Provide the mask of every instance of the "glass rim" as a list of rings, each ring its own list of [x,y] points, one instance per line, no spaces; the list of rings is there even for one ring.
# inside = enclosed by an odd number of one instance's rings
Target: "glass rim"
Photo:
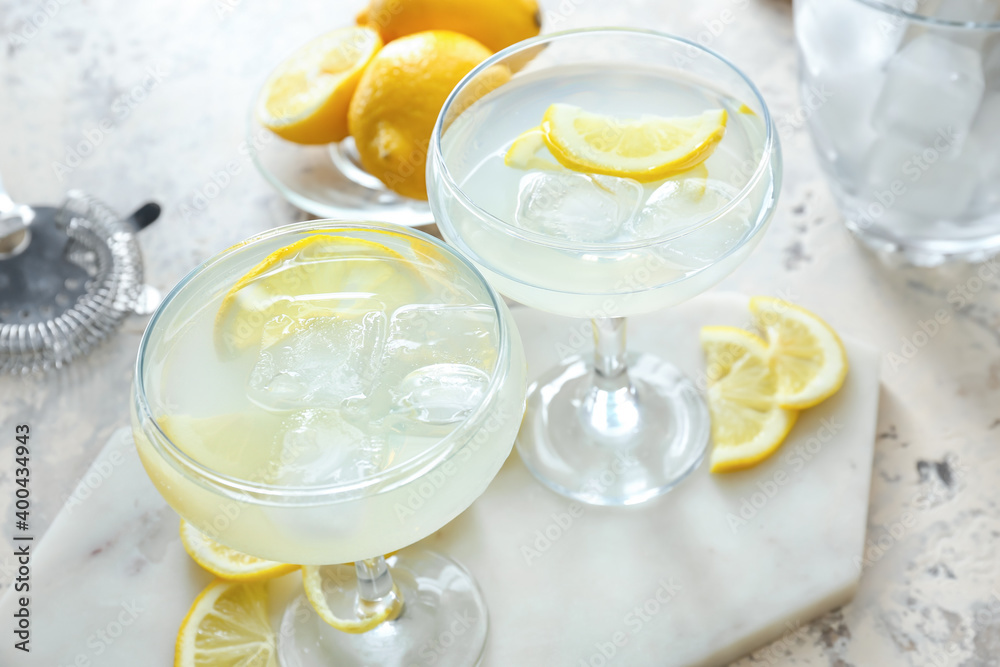
[[[903,19],[936,27],[970,30],[1000,31],[1000,19],[989,21],[964,21],[952,19],[943,19],[918,13],[894,6],[882,0],[853,0],[871,8]]]
[[[480,427],[490,417],[486,409],[495,402],[510,363],[512,338],[509,324],[504,316],[504,301],[473,263],[442,241],[420,230],[389,223],[346,221],[321,219],[283,225],[252,236],[214,255],[191,270],[167,293],[150,318],[141,338],[134,367],[132,401],[142,422],[151,422],[156,438],[148,438],[160,457],[169,459],[170,465],[202,486],[251,497],[262,497],[274,502],[296,500],[309,504],[329,504],[349,501],[373,486],[378,487],[375,496],[416,480],[469,445]],[[485,396],[472,413],[433,446],[400,464],[359,480],[308,486],[282,486],[244,480],[209,468],[183,451],[169,438],[153,415],[147,394],[143,372],[153,330],[167,308],[194,279],[209,271],[239,249],[288,234],[338,230],[395,233],[429,242],[468,269],[486,290],[498,321],[498,355]],[[168,445],[163,452],[162,442]]]
[[[728,58],[689,39],[653,30],[633,28],[595,27],[568,30],[541,35],[519,42],[496,53],[480,63],[461,79],[448,96],[436,120],[432,135],[430,168],[438,168],[439,177],[447,188],[479,217],[505,234],[536,245],[541,245],[561,250],[603,252],[640,249],[658,245],[686,236],[709,224],[726,216],[753,192],[757,184],[768,170],[776,142],[776,133],[769,108],[756,84]],[[517,228],[484,209],[471,199],[454,179],[443,157],[442,140],[444,119],[458,96],[474,78],[487,69],[516,54],[543,44],[577,37],[594,36],[639,36],[660,39],[688,46],[720,62],[734,72],[747,85],[762,109],[765,137],[753,172],[738,193],[724,206],[696,223],[685,226],[682,230],[652,238],[623,242],[580,242],[562,241],[539,233]]]

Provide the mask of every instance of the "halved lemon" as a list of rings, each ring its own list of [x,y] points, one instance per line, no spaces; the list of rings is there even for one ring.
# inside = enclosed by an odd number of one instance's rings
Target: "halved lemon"
[[[243,553],[216,542],[196,529],[185,521],[181,519],[180,534],[182,543],[187,553],[203,568],[218,577],[229,580],[240,581],[260,581],[284,575],[299,569],[298,565],[281,563],[262,559]]]
[[[394,585],[391,598],[375,604],[366,603],[357,599],[355,566],[351,564],[325,566],[302,566],[303,582],[306,596],[316,612],[324,621],[333,627],[344,632],[358,634],[366,632],[376,627],[384,621],[396,618],[402,609],[402,596]],[[340,598],[342,608],[338,608],[339,616],[330,605],[330,597]]]
[[[817,404],[836,393],[844,383],[848,369],[847,357],[841,340],[834,330],[818,316],[800,307],[777,298],[765,297],[753,297],[749,304],[756,326],[766,335],[779,384],[774,399],[781,407],[803,409]]]
[[[368,27],[351,27],[331,31],[309,42],[284,61],[272,72],[260,94],[257,107],[258,118],[263,125],[284,139],[301,144],[323,144],[339,141],[348,135],[348,108],[364,69],[382,46],[381,38],[376,30]]]
[[[723,326],[702,327],[700,337],[706,360],[709,385],[707,395],[711,419],[713,446],[710,458],[711,472],[729,472],[753,466],[771,455],[782,443],[796,420],[797,412],[779,407],[774,399],[779,387],[779,379],[770,361],[770,353],[766,342],[757,336],[739,328]]]
[[[268,619],[268,593],[265,583],[244,583],[215,579],[195,600],[181,625],[175,645],[175,667],[228,667],[236,665],[250,667],[277,667],[276,636]]]
[[[694,168],[709,157],[725,134],[728,113],[723,109],[708,110],[697,116],[670,118],[648,115],[635,120],[624,120],[611,116],[591,113],[573,105],[557,103],[550,106],[545,113],[542,125],[544,140],[556,160],[572,170],[634,179],[643,182],[655,181]]]
[[[309,320],[316,317],[349,316],[352,308],[358,306],[361,314],[372,295],[390,295],[402,304],[414,293],[414,286],[422,279],[400,253],[380,243],[365,239],[333,234],[317,234],[299,240],[272,253],[243,276],[224,297],[216,317],[214,334],[217,348],[222,352],[246,349],[260,343],[270,344],[299,330]]]

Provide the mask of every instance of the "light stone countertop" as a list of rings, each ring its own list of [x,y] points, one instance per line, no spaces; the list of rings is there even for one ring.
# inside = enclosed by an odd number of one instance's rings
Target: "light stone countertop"
[[[752,257],[717,289],[781,295],[817,311],[839,329],[883,349],[883,385],[868,530],[870,543],[859,592],[851,604],[799,629],[735,665],[832,667],[948,665],[958,667],[1000,666],[1000,346],[999,264],[923,269],[889,269],[853,243],[833,205],[803,123],[810,109],[799,100],[790,3],[785,0],[618,0],[542,0],[547,30],[594,25],[620,25],[659,29],[698,40],[730,57],[758,83],[779,125],[785,160],[784,189],[774,225]],[[242,148],[248,107],[266,71],[285,54],[321,30],[350,22],[360,2],[224,0],[131,3],[120,0],[0,1],[0,174],[15,200],[53,204],[72,186],[88,191],[125,213],[150,198],[164,205],[164,216],[141,235],[148,282],[165,291],[201,260],[247,236],[306,216],[283,201],[254,170]],[[32,425],[33,534],[40,537],[113,429],[128,423],[127,398],[134,357],[144,321],[132,318],[117,337],[62,374],[41,379],[0,379],[0,587],[8,586],[13,572],[13,426]]]

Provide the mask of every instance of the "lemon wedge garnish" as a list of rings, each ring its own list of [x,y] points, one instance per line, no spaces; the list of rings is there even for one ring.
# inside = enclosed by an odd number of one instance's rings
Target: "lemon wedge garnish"
[[[264,583],[243,583],[216,579],[197,597],[183,621],[175,645],[175,667],[220,667],[238,665],[257,667],[278,667],[276,652],[276,636],[270,625],[268,615],[268,592]]]
[[[544,137],[544,133],[540,127],[534,127],[520,134],[514,141],[506,153],[504,158],[505,166],[526,170],[534,169],[552,171],[565,169],[554,161],[543,156],[548,152]]]
[[[348,108],[364,69],[382,46],[382,41],[377,31],[366,27],[350,27],[329,32],[304,45],[275,69],[266,82],[258,100],[257,115],[263,125],[284,139],[302,144],[323,144],[339,141],[348,135]]]
[[[201,567],[218,577],[225,579],[239,581],[261,581],[283,575],[297,570],[300,566],[261,559],[238,551],[216,542],[196,529],[182,519],[180,530],[180,537],[185,550]]]
[[[587,112],[573,105],[557,103],[547,109],[541,126],[546,144],[556,160],[572,170],[634,179],[643,182],[655,181],[693,168],[708,158],[725,134],[727,115],[724,109],[708,110],[697,116],[669,118],[647,115],[635,120],[623,120],[610,116]]]
[[[378,603],[368,603],[359,599],[356,594],[357,579],[354,564],[325,566],[302,566],[303,582],[306,596],[316,612],[324,621],[333,627],[344,632],[357,634],[367,632],[385,621],[395,619],[403,608],[403,598],[394,584],[392,594]],[[331,607],[330,600],[338,600],[342,604],[336,611]]]
[[[757,336],[739,328],[723,326],[702,327],[700,338],[705,353],[709,384],[707,395],[710,414],[713,445],[710,462],[712,472],[729,472],[753,466],[771,455],[782,443],[796,420],[797,412],[779,407],[774,400],[779,388],[779,378],[771,363],[769,350],[766,342]]]
[[[421,277],[401,254],[380,243],[365,239],[333,234],[317,234],[299,240],[272,253],[243,276],[224,297],[216,317],[214,333],[217,349],[221,352],[246,349],[261,343],[270,344],[303,328],[314,317],[349,316],[352,306],[359,306],[358,313],[364,315],[368,297],[376,294],[388,295],[400,303],[407,303]]]
[[[848,369],[847,356],[840,338],[832,328],[816,315],[796,305],[772,297],[753,297],[749,304],[756,326],[766,334],[778,380],[778,386],[775,396],[776,403],[782,407],[800,409],[814,406],[832,395],[843,385]]]

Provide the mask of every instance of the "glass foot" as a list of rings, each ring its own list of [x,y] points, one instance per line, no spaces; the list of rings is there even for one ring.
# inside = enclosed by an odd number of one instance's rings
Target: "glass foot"
[[[407,667],[426,664],[438,667],[463,667],[479,665],[482,658],[488,626],[487,610],[480,590],[469,572],[456,562],[437,553],[415,549],[400,552],[387,559],[392,577],[404,601],[402,611],[398,617],[362,634],[348,634],[331,627],[316,614],[304,594],[295,599],[284,612],[278,642],[279,663],[283,667]]]
[[[527,467],[544,485],[565,496],[593,505],[629,505],[641,503],[665,493],[698,467],[708,447],[710,428],[708,409],[693,383],[673,366],[650,354],[631,354],[627,356],[630,384],[610,391],[599,388],[593,365],[580,357],[572,359],[544,374],[529,387],[526,412],[517,441],[518,452]]]

